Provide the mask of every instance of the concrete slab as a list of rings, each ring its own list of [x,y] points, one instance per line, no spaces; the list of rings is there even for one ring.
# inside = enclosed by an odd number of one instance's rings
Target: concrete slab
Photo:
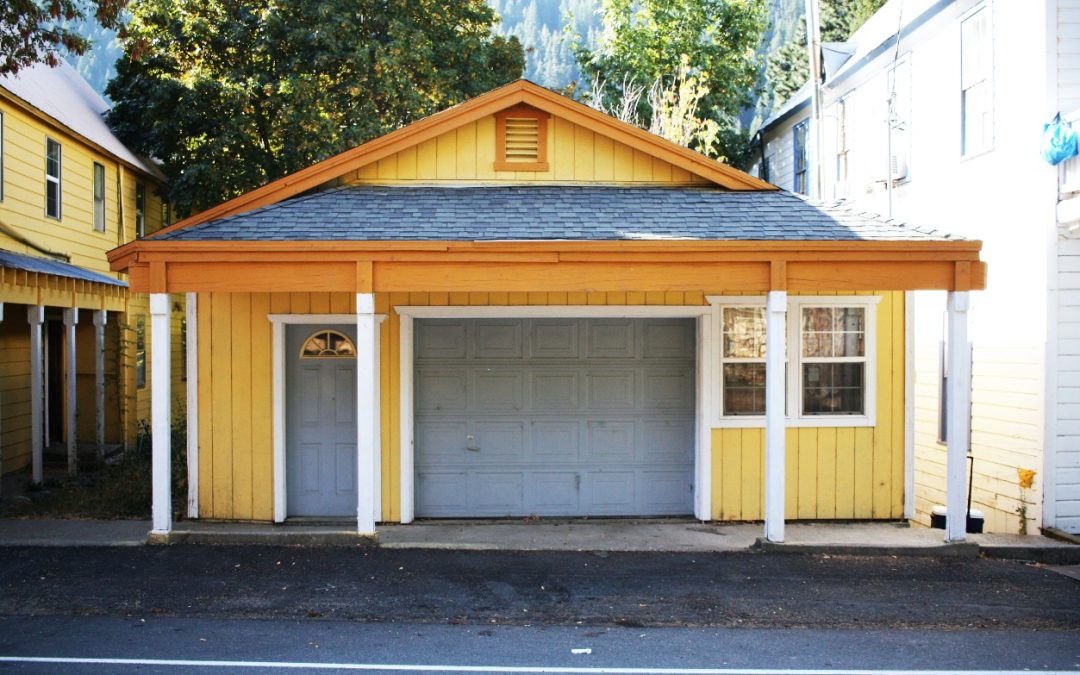
[[[145,544],[148,532],[151,528],[151,522],[142,520],[110,520],[12,519],[0,519],[0,546],[141,546]]]
[[[157,544],[253,545],[296,546],[349,546],[372,547],[376,545],[376,537],[359,534],[355,529],[350,529],[337,525],[283,525],[268,523],[223,523],[192,521],[183,521],[165,536],[152,535],[148,542]]]
[[[379,531],[379,545],[384,548],[403,549],[523,550],[530,551],[665,551],[669,552],[746,551],[763,529],[759,524],[708,524],[685,520],[658,520],[612,519],[608,520],[464,521],[419,522],[407,525],[387,526]]]

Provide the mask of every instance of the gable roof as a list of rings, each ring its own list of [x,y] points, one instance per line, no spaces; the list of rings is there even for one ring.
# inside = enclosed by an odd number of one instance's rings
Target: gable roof
[[[823,207],[786,191],[732,191],[711,187],[628,187],[585,185],[509,185],[456,187],[351,185],[302,196],[229,217],[165,233],[157,233],[143,240],[198,241],[521,241],[709,240],[786,241],[941,241],[955,238],[844,209]]]
[[[595,110],[583,104],[526,80],[520,79],[379,137],[178,222],[161,232],[169,232],[262,207],[297,195],[399,151],[515,105],[522,103],[563,118],[661,159],[730,190],[776,190],[775,186],[734,168]]]
[[[150,161],[135,154],[116,137],[103,118],[111,107],[69,64],[61,60],[57,66],[51,67],[45,64],[36,64],[23,68],[15,75],[0,76],[0,87],[38,113],[64,127],[132,167],[159,179],[163,177],[159,168]]]

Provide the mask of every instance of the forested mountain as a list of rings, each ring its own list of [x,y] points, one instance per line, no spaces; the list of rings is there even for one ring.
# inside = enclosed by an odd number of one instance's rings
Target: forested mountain
[[[581,78],[572,48],[573,40],[579,35],[584,44],[593,44],[600,29],[599,0],[487,0],[503,20],[495,28],[497,34],[517,36],[526,50],[526,78],[549,88],[563,90]]]

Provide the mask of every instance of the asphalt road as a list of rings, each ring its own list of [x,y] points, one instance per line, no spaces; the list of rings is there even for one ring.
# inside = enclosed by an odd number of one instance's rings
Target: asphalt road
[[[445,552],[304,548],[170,546],[138,548],[0,548],[0,658],[75,658],[77,662],[0,660],[0,672],[207,672],[266,671],[324,670],[406,672],[382,667],[393,663],[420,671],[469,672],[484,666],[491,672],[609,672],[614,667],[703,668],[742,673],[748,668],[870,671],[885,669],[1080,670],[1080,581],[1031,565],[1001,560],[820,556],[757,553],[689,554]],[[572,654],[571,649],[592,649],[592,654]]]

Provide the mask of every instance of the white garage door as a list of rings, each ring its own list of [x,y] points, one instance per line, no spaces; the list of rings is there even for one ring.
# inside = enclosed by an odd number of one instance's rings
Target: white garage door
[[[692,514],[694,452],[695,322],[687,319],[475,319],[417,321],[415,333],[415,423],[416,513],[422,517],[579,516],[643,516]]]

